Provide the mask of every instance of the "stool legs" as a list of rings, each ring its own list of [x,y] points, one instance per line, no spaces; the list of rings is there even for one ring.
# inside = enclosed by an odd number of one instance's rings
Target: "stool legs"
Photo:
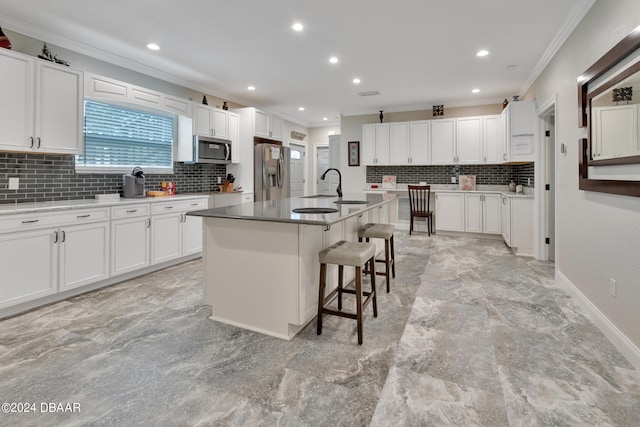
[[[377,299],[375,285],[375,255],[365,263],[365,268],[368,263],[371,283],[371,292],[362,292],[362,266],[355,267],[355,290],[347,289],[344,288],[343,279],[344,265],[338,265],[339,269],[338,288],[325,298],[324,294],[326,286],[326,273],[327,265],[323,263],[320,266],[320,276],[318,306],[317,325],[317,335],[321,335],[322,331],[324,313],[355,319],[357,323],[358,343],[360,346],[363,342],[363,310],[370,301],[372,302],[373,315],[377,318]],[[356,300],[356,314],[342,311],[342,293],[351,293],[355,294]],[[329,302],[336,292],[338,296],[338,311],[323,307],[325,303]],[[362,299],[363,295],[367,297],[363,303]]]
[[[391,254],[392,266],[392,277],[395,278],[395,260],[394,241],[394,236],[392,235],[390,239]]]

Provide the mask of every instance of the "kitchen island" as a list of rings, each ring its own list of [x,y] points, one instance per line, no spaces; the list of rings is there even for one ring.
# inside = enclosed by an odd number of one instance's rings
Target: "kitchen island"
[[[389,222],[389,205],[395,203],[396,196],[391,194],[348,194],[342,201],[355,200],[365,202],[360,204],[337,204],[338,197],[307,197],[258,202],[190,212],[186,215],[203,217],[204,302],[212,308],[211,319],[288,340],[297,334],[317,313],[319,269],[318,252],[340,240],[357,241],[357,229],[367,222]],[[337,266],[329,266],[327,280],[327,294],[337,286]],[[337,212],[306,214],[292,212],[298,208],[335,208]],[[352,269],[345,269],[345,279],[350,280],[354,274]],[[384,243],[376,242],[380,251]]]

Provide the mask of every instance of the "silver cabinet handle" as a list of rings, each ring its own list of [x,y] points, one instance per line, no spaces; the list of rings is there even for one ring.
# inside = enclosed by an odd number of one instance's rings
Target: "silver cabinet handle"
[[[147,228],[150,228],[151,226],[151,220],[149,217],[147,220]]]
[[[173,209],[173,206],[165,206],[164,209]]]
[[[198,203],[192,203],[191,206],[198,206]]]
[[[39,137],[37,137],[37,149],[40,149],[41,145],[41,138]]]
[[[132,209],[134,210],[127,210],[126,213],[133,213],[137,212],[137,209]]]
[[[62,232],[61,230],[62,236],[61,243],[64,243],[66,240],[66,234],[64,230]]]
[[[37,219],[34,220],[26,220],[22,221],[23,224],[34,223],[36,223],[40,221]]]
[[[33,137],[29,137],[30,143],[30,148],[33,148],[34,146],[34,139]]]
[[[78,215],[77,218],[87,218],[91,216],[90,214],[85,214],[87,215]]]
[[[58,243],[58,231],[55,231],[54,234],[54,242],[53,242],[54,244]]]

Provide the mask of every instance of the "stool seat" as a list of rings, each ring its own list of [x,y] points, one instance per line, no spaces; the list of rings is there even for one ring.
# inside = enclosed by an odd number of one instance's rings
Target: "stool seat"
[[[319,254],[319,260],[321,264],[332,264],[354,266],[360,267],[375,255],[376,247],[374,243],[350,242],[346,241],[340,241],[323,250]]]
[[[393,236],[394,232],[394,226],[390,224],[367,223],[361,227],[358,231],[358,238],[372,238],[389,239]]]

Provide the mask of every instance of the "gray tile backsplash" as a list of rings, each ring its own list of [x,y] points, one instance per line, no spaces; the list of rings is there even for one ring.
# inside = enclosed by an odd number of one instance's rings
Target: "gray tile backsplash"
[[[63,155],[33,154],[0,152],[0,204],[19,202],[20,203],[93,198],[95,194],[122,193],[122,174],[75,174],[75,156]],[[210,191],[217,181],[217,177],[226,178],[226,165],[201,164],[189,165],[174,162],[174,174],[146,174],[146,190],[161,190],[161,181],[175,181],[178,193],[190,193]],[[8,177],[19,177],[19,190],[7,190]]]
[[[507,185],[512,179],[518,184],[527,185],[529,177],[532,188],[534,185],[534,163],[513,165],[449,165],[443,166],[439,165],[423,166],[367,166],[366,175],[367,183],[381,183],[383,175],[397,175],[397,183],[411,184],[424,181],[430,184],[451,184],[451,176],[462,175],[476,175],[476,183],[480,185]]]

